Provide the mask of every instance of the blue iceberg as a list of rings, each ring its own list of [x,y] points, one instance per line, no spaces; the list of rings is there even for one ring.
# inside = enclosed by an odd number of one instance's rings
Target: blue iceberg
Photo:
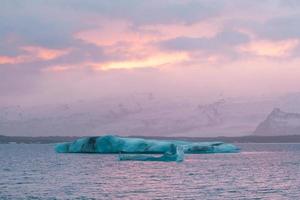
[[[170,162],[174,161],[178,162],[182,162],[184,159],[184,146],[176,146],[173,144],[171,144],[170,147],[170,151],[165,152],[162,156],[159,157],[146,155],[135,154],[137,155],[120,154],[119,156],[119,160],[122,161],[157,161]]]
[[[181,148],[183,153],[191,154],[214,153],[234,153],[240,150],[234,145],[221,142],[193,142],[174,140],[157,140],[153,139],[131,138],[108,135],[104,136],[94,137],[87,137],[78,139],[73,142],[62,143],[55,145],[55,151],[59,153],[89,153],[112,154],[163,154],[161,160],[171,160],[183,156],[178,154]],[[120,160],[126,158],[121,156]],[[129,159],[135,157],[127,157],[129,161]],[[151,160],[152,158],[148,157],[147,159]],[[139,159],[135,156],[136,160]],[[158,158],[153,158],[154,160]],[[175,147],[176,153],[174,150]],[[142,157],[139,158],[142,160]]]

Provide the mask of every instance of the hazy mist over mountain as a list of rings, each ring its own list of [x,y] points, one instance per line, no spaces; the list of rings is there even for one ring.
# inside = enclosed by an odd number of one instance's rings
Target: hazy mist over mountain
[[[0,107],[0,132],[7,135],[49,136],[54,135],[70,136],[93,135],[101,135],[109,133],[121,135],[175,136],[239,136],[252,134],[256,128],[268,115],[275,107],[279,107],[288,112],[300,112],[300,94],[298,93],[277,97],[243,98],[225,98],[219,97],[212,100],[204,100],[200,98],[192,97],[181,97],[173,98],[161,97],[152,93],[142,93],[129,95],[122,98],[110,98],[94,100],[86,100],[70,101],[70,103],[57,103],[31,106],[25,106],[21,105]]]

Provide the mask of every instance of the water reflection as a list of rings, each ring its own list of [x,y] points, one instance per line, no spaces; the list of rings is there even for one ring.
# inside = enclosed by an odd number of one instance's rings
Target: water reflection
[[[162,162],[119,162],[116,155],[78,154],[54,154],[52,145],[14,145],[0,145],[0,199],[49,199],[53,198],[64,199],[143,199],[241,199],[297,199],[300,195],[300,144],[241,144],[243,151],[237,154],[213,154],[187,155],[184,163]]]

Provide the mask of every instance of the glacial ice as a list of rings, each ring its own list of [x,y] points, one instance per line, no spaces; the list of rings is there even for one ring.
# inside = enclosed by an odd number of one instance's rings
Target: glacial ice
[[[170,145],[170,150],[166,152],[161,156],[160,157],[145,155],[135,154],[137,155],[120,154],[119,156],[119,160],[122,161],[155,161],[172,162],[170,161],[182,162],[184,159],[184,146],[180,145],[181,146],[177,146],[173,144]]]
[[[114,154],[163,154],[160,160],[175,160],[181,157],[183,160],[183,154],[179,155],[180,150],[178,147],[183,148],[182,152],[190,154],[213,153],[232,153],[237,152],[240,150],[234,145],[221,142],[193,142],[174,140],[157,140],[153,139],[131,138],[122,137],[110,135],[104,135],[106,136],[92,137],[87,137],[78,139],[73,142],[60,143],[55,146],[55,151],[59,153],[91,153]],[[143,160],[143,156],[137,157],[126,157],[122,155],[120,159],[130,159]],[[152,158],[154,157],[149,157],[145,157],[144,156],[145,160],[158,159],[159,157]],[[174,154],[174,147],[175,147],[176,151]]]

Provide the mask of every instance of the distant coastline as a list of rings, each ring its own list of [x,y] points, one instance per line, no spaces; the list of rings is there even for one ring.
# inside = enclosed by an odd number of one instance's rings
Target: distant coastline
[[[42,136],[38,137],[22,136],[8,136],[0,135],[0,144],[18,143],[18,144],[22,143],[29,144],[34,144],[34,143],[38,144],[38,143],[42,144],[46,144],[55,143],[72,141],[79,138],[79,137],[58,136]]]
[[[232,143],[300,143],[300,135],[273,136],[258,136],[253,135],[249,136],[229,137],[222,136],[218,137],[168,137],[134,136],[127,136],[130,137],[135,137],[153,139],[177,140],[196,141],[220,141]],[[0,135],[0,144],[4,144],[15,143],[19,144],[23,143],[28,144],[46,144],[64,142],[69,142],[81,138],[76,136],[50,136],[38,137],[16,136],[8,136]]]

